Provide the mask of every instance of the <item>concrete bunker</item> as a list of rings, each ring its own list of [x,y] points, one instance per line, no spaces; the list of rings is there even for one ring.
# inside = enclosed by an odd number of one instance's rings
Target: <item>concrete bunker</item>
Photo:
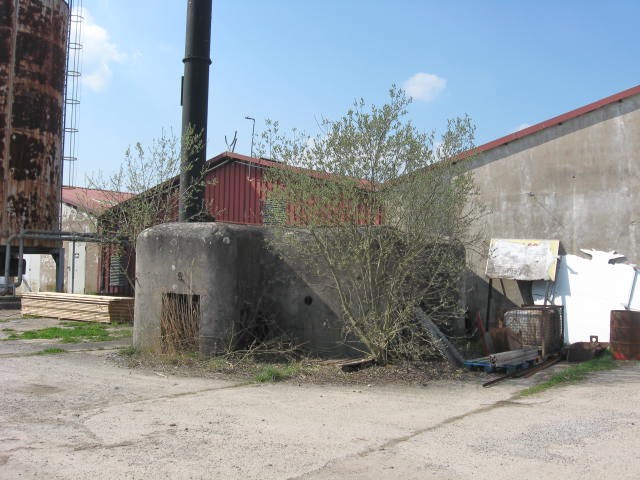
[[[323,357],[352,356],[356,353],[344,339],[339,318],[339,302],[331,285],[321,276],[313,274],[295,255],[282,254],[266,246],[270,227],[215,223],[172,223],[155,226],[141,233],[137,241],[134,345],[146,351],[159,352],[166,351],[167,344],[177,346],[168,326],[172,317],[181,309],[191,320],[172,330],[182,335],[182,342],[193,342],[192,346],[203,354],[215,355],[259,337],[285,332],[309,353]],[[301,231],[292,234],[306,235]]]

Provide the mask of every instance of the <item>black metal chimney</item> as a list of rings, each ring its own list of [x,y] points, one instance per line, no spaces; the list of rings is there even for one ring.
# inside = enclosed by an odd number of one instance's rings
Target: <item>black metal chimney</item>
[[[182,88],[182,148],[180,182],[179,221],[192,221],[203,212],[204,196],[204,185],[201,177],[206,159],[206,149],[209,79],[212,7],[212,0],[188,0],[183,83]],[[195,134],[202,148],[186,148],[185,139],[191,131]]]

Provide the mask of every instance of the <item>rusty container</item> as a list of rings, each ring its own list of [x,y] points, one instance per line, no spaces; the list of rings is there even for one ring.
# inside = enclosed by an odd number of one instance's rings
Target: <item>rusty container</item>
[[[612,310],[610,316],[610,347],[613,357],[618,360],[640,360],[640,311],[622,310]]]
[[[520,308],[508,310],[504,313],[504,326],[508,331],[507,335],[518,344],[517,349],[526,346],[536,346],[540,347],[545,358],[560,351],[563,345],[563,320],[562,309],[554,306],[524,306]]]
[[[3,160],[0,175],[0,240],[3,246],[7,238],[23,229],[36,230],[57,230],[61,187],[63,108],[66,67],[69,6],[65,0],[0,0],[0,154]],[[26,248],[45,249],[57,246],[55,242],[39,240],[25,240]]]

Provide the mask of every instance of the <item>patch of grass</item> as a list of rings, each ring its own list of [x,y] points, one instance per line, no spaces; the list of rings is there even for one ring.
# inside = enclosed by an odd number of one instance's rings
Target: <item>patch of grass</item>
[[[299,373],[301,369],[301,365],[298,363],[292,363],[285,366],[267,365],[261,368],[253,377],[253,381],[257,383],[274,382],[285,380]]]
[[[59,339],[61,343],[77,343],[84,340],[93,341],[105,341],[113,339],[117,337],[112,336],[106,325],[102,324],[83,323],[72,327],[51,327],[43,329],[26,331],[18,334],[18,333],[11,334],[8,338],[9,340],[30,339]]]
[[[167,364],[175,366],[192,366],[197,364],[200,357],[199,352],[190,351],[188,352],[183,352],[171,354],[166,354],[162,355],[163,359]]]
[[[589,373],[597,371],[610,370],[616,368],[616,363],[609,351],[605,351],[602,355],[594,359],[569,367],[562,371],[554,375],[548,380],[544,382],[525,389],[519,393],[519,396],[527,396],[536,394],[559,385],[575,383],[583,380]]]
[[[126,328],[128,329],[119,329],[111,332],[112,337],[115,339],[132,337],[133,332],[131,328]]]
[[[130,328],[133,326],[131,322],[112,322],[110,325],[115,328],[123,327]]]
[[[51,347],[53,348],[47,348],[37,352],[33,353],[33,355],[38,355],[36,356],[44,355],[48,355],[66,353],[66,350],[59,348]]]
[[[223,372],[227,370],[229,366],[233,366],[233,364],[229,362],[223,357],[212,357],[206,361],[206,369],[216,372]]]
[[[204,355],[198,352],[164,353],[157,353],[149,352],[143,349],[137,350],[133,347],[119,349],[119,356],[123,364],[131,368],[142,368],[179,375],[199,376],[211,378],[217,378],[218,374],[231,375],[236,379],[248,383],[258,383],[282,381],[290,378],[303,379],[312,377],[319,370],[318,363],[305,357],[296,359],[292,358],[272,359],[265,361],[257,359],[251,355],[241,354],[226,354],[215,356]],[[331,366],[332,372],[336,366]]]
[[[16,330],[12,328],[3,328],[2,331],[7,332],[15,332]]]

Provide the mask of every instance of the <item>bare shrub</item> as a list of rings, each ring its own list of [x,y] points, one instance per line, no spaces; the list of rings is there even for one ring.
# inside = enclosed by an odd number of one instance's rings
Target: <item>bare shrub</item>
[[[199,338],[200,304],[198,295],[193,295],[169,293],[162,294],[161,327],[161,342],[162,352],[168,354],[173,354],[182,352],[197,351],[199,347]]]
[[[106,178],[101,171],[87,177],[87,183],[90,188],[103,190],[104,203],[111,207],[98,218],[97,230],[108,236],[117,235],[128,239],[130,243],[113,247],[111,254],[122,258],[122,270],[131,288],[135,289],[135,280],[130,273],[132,264],[135,258],[135,242],[138,236],[143,230],[152,226],[177,220],[179,203],[179,180],[181,157],[203,148],[202,136],[193,132],[188,132],[181,144],[180,138],[170,133],[163,131],[160,137],[154,139],[148,149],[139,143],[126,149],[123,161],[117,171]],[[187,198],[205,183],[207,171],[198,175],[194,183],[186,192]],[[209,220],[207,205],[202,204],[198,220]],[[122,191],[133,195],[130,199],[122,201]]]
[[[475,200],[477,192],[471,174],[464,171],[456,161],[461,153],[472,151],[475,128],[468,117],[451,120],[439,142],[434,142],[435,134],[419,132],[406,117],[411,100],[399,89],[391,88],[389,104],[367,108],[363,100],[359,101],[338,121],[323,120],[321,133],[312,138],[297,131],[281,135],[277,122],[268,122],[259,147],[263,153],[283,163],[284,167],[267,171],[268,180],[277,186],[267,193],[273,203],[285,206],[285,213],[276,227],[272,242],[276,249],[286,244],[304,256],[309,267],[328,277],[339,297],[346,333],[357,337],[364,353],[383,363],[397,359],[421,359],[439,352],[434,340],[415,320],[415,308],[423,308],[438,325],[445,326],[453,319],[461,316],[460,287],[465,265],[465,248],[473,247],[477,239],[469,234],[471,224],[484,213]],[[287,234],[293,227],[306,230],[311,241],[300,241],[301,236]]]

